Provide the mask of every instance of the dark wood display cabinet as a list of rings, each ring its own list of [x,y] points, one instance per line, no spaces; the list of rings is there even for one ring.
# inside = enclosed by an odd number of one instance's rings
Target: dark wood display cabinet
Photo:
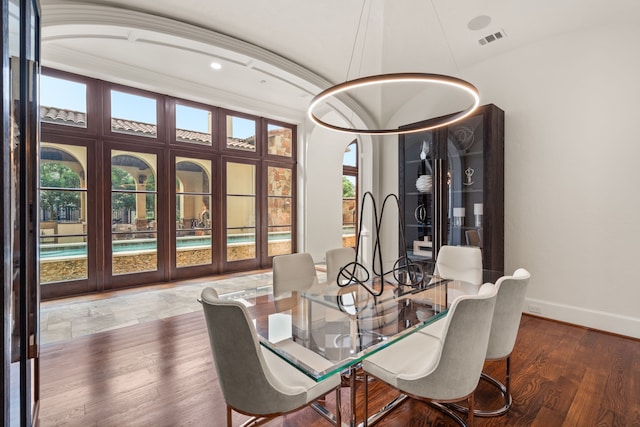
[[[479,246],[482,250],[484,269],[503,271],[504,265],[504,111],[492,104],[481,107],[473,114],[461,121],[436,129],[399,136],[399,194],[404,231],[404,239],[400,239],[401,252],[406,249],[409,258],[432,267],[441,245],[458,245]],[[429,119],[423,123],[429,125]]]

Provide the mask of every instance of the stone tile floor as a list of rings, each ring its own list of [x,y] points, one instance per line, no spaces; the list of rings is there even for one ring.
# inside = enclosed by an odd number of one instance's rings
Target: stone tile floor
[[[82,296],[42,302],[40,310],[40,329],[42,345],[81,336],[197,311],[201,309],[197,300],[203,288],[211,286],[222,296],[245,289],[261,289],[265,292],[271,292],[272,275],[271,270],[254,274],[239,275],[218,279],[211,277],[190,280],[177,283],[158,285],[93,295]],[[319,267],[318,276],[322,281],[324,274]]]

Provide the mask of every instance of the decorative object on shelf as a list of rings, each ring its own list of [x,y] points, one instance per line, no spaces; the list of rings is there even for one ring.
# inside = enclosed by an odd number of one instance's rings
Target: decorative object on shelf
[[[432,175],[432,170],[427,159],[427,155],[429,150],[427,142],[423,139],[422,146],[420,155],[421,163],[421,175],[417,178],[416,182],[416,186],[417,190],[421,193],[430,193],[432,190],[433,180]]]
[[[483,206],[483,204],[481,203],[475,203],[474,206],[475,226],[476,227],[482,227]]]
[[[468,167],[464,172],[467,178],[467,181],[462,183],[465,185],[470,186],[474,184],[474,181],[472,181],[472,177],[475,171],[470,167]]]
[[[465,226],[464,225],[465,211],[464,207],[453,207],[454,226],[459,227]]]
[[[339,269],[337,285],[343,287],[355,284],[359,284],[375,297],[380,296],[384,290],[385,276],[392,275],[397,284],[416,287],[423,282],[423,271],[421,265],[414,262],[408,257],[405,244],[403,253],[395,262],[391,270],[385,272],[383,266],[380,236],[381,226],[385,208],[389,200],[395,201],[396,207],[400,209],[398,196],[394,194],[387,195],[383,201],[379,217],[374,197],[371,192],[366,192],[361,201],[360,218],[362,218],[367,199],[371,201],[375,228],[375,240],[371,265],[372,273],[360,262],[361,258],[360,246],[362,229],[362,220],[358,228],[356,248],[356,260]],[[398,226],[401,241],[405,242],[404,231],[401,216],[398,215]],[[379,288],[375,289],[377,284]]]
[[[460,126],[452,131],[452,135],[457,144],[458,149],[463,152],[467,152],[468,150],[473,144],[475,140],[475,136],[473,130],[466,126]]]
[[[430,238],[427,234],[422,240],[417,240],[413,241],[413,250],[414,254],[429,257],[431,257],[433,252],[433,244],[430,240]]]
[[[420,203],[416,208],[414,212],[414,216],[417,222],[418,222],[422,224],[426,224],[427,218],[427,211],[424,205]]]
[[[430,193],[432,189],[432,176],[430,175],[420,175],[416,181],[416,189],[421,193]]]
[[[308,117],[316,124],[327,129],[351,134],[372,135],[384,135],[407,134],[443,127],[459,121],[471,115],[478,107],[480,102],[478,89],[467,81],[452,76],[437,74],[408,72],[402,73],[381,74],[358,78],[334,85],[322,91],[312,99],[307,111]],[[465,109],[457,113],[438,117],[430,121],[428,126],[422,123],[400,128],[389,128],[375,129],[348,127],[341,126],[324,121],[315,114],[316,109],[323,111],[335,111],[340,116],[344,115],[336,105],[342,105],[346,107],[352,99],[346,92],[362,87],[407,83],[425,83],[452,89],[469,96],[471,101]],[[347,77],[349,77],[360,33],[362,26],[365,39],[368,32],[368,23],[362,24],[367,1],[371,10],[371,0],[363,0],[360,15],[350,59],[347,69]],[[360,58],[365,58],[366,39],[360,43],[362,47]],[[451,49],[447,41],[446,45],[452,58],[456,62]],[[440,22],[439,14],[432,3],[435,15]],[[443,29],[443,34],[446,42],[446,36]]]

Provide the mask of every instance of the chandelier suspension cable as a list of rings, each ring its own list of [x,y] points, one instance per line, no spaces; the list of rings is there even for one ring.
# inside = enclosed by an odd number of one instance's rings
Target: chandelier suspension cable
[[[434,4],[433,0],[430,1],[432,8],[437,20],[443,36],[445,43],[454,65],[456,70],[456,74],[460,74],[460,70],[456,59],[450,44],[440,16]]]
[[[348,65],[346,74],[345,81],[349,81],[350,74],[355,56],[356,49],[358,40],[359,39],[360,29],[362,25],[366,0],[363,0],[357,27],[356,28],[356,32],[350,58]],[[363,46],[360,58],[360,62],[358,72],[360,72],[362,64],[362,59],[364,52],[364,45],[365,41],[363,40]],[[365,40],[366,40],[367,29],[365,30]]]
[[[363,22],[366,0],[363,0],[361,11],[347,72],[347,81],[327,88],[314,97],[308,107],[307,114],[310,120],[316,124],[327,129],[350,134],[371,135],[397,135],[414,133],[433,129],[449,125],[465,118],[472,114],[480,104],[480,99],[478,89],[467,81],[448,75],[412,72],[408,73],[395,73],[374,75],[348,80],[354,60],[358,40]],[[331,106],[328,100],[346,92],[365,87],[401,83],[415,83],[435,85],[450,88],[469,97],[471,101],[465,109],[456,113],[430,120],[427,126],[424,121],[400,128],[388,128],[376,129],[339,126],[322,120],[313,112],[319,105],[326,104],[335,111],[335,107]],[[458,73],[458,65],[446,35],[443,24],[432,0],[431,4],[443,34],[447,48]],[[362,66],[368,24],[365,28],[365,40],[363,40],[359,70]],[[368,17],[371,13],[371,2],[370,4]],[[355,112],[351,109],[352,119]]]
[[[346,72],[345,81],[349,81],[354,61],[361,29],[363,22],[365,7],[368,0],[363,0],[361,8],[355,35],[351,53],[350,58]],[[370,19],[371,7],[371,3],[369,3],[369,10],[367,16],[367,24],[364,31],[364,37],[361,44],[362,46],[360,54],[358,69],[358,76],[361,72],[367,35],[368,33],[368,19]],[[355,113],[352,109],[350,112],[350,121],[353,122],[354,117]]]

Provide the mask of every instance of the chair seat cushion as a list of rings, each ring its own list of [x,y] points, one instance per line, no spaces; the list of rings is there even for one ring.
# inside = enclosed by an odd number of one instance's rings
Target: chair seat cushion
[[[437,366],[442,348],[442,341],[438,338],[427,334],[413,333],[390,346],[368,357],[363,360],[363,369],[372,375],[392,385],[397,387],[399,379],[409,380],[427,375]]]
[[[276,382],[285,387],[287,393],[298,393],[306,391],[307,401],[311,401],[323,396],[337,387],[341,381],[340,375],[334,375],[324,380],[317,382],[301,372],[301,371],[294,367],[265,347],[261,346],[262,353],[265,361],[271,372],[276,378]]]

